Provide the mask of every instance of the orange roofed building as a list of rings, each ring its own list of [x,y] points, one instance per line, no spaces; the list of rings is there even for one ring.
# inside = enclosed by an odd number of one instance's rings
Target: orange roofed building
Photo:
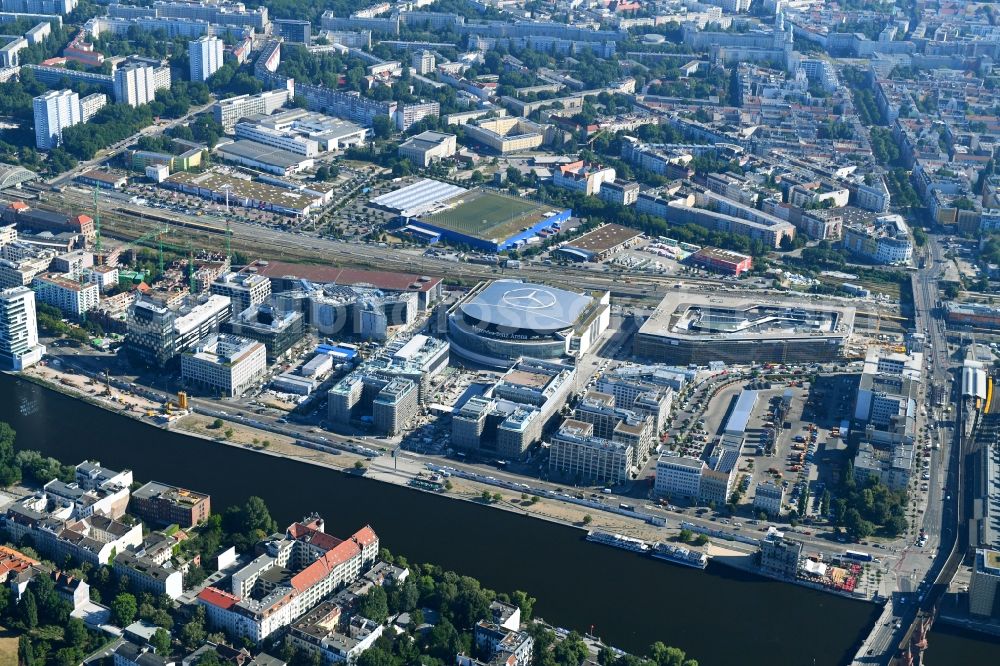
[[[16,550],[4,546],[0,546],[0,583],[6,583],[11,576],[15,576],[33,566],[38,566],[40,562]]]
[[[258,551],[264,553],[233,574],[229,591],[207,586],[198,596],[198,603],[204,607],[210,624],[234,637],[246,638],[256,643],[291,623],[317,604],[325,597],[355,581],[378,560],[379,540],[372,527],[366,526],[344,540],[325,533],[323,520],[316,515],[303,522],[297,522],[288,527],[284,535],[277,534],[264,541]]]

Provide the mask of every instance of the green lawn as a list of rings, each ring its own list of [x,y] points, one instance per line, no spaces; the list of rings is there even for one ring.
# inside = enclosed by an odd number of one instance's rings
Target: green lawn
[[[467,200],[455,207],[430,216],[427,221],[438,226],[472,236],[486,239],[509,237],[530,223],[534,223],[535,219],[527,220],[543,210],[542,206],[534,202],[490,193],[478,193],[475,197]]]
[[[0,666],[16,666],[18,663],[18,636],[12,631],[4,627],[0,626]]]

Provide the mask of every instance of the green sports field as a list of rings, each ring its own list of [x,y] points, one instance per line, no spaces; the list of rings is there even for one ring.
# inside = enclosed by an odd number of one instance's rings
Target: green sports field
[[[461,196],[464,200],[456,206],[431,215],[425,219],[430,223],[450,230],[485,240],[507,238],[519,232],[523,227],[532,225],[538,221],[547,208],[535,202],[486,192],[471,192]]]

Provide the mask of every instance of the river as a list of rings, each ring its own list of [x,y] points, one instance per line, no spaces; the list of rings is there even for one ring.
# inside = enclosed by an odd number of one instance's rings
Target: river
[[[210,493],[216,511],[255,494],[263,497],[282,526],[315,510],[325,518],[328,532],[342,537],[368,522],[378,533],[385,547],[414,561],[431,562],[480,579],[485,586],[499,590],[523,589],[538,598],[535,612],[557,626],[590,631],[622,649],[643,653],[656,640],[681,648],[703,665],[756,664],[819,666],[845,663],[878,613],[874,605],[760,578],[715,563],[702,573],[584,541],[580,530],[361,478],[293,460],[273,457],[155,428],[4,374],[0,374],[0,418],[18,430],[18,448],[32,448],[71,464],[84,459],[98,460],[111,468],[132,468],[138,481],[154,479]],[[956,640],[971,651],[968,663],[1000,663],[995,646]]]

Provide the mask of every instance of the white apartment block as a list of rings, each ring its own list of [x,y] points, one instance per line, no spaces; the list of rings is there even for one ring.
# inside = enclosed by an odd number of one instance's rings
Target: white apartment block
[[[205,608],[209,625],[233,636],[244,637],[256,644],[289,624],[313,607],[326,596],[359,578],[377,560],[379,539],[370,527],[363,528],[344,541],[325,534],[322,518],[313,518],[307,523],[296,523],[290,526],[282,537],[268,540],[262,544],[265,552],[233,575],[230,591],[210,586],[198,593],[198,604]],[[291,577],[276,585],[260,577],[267,572],[281,568],[297,571]]]
[[[418,75],[425,75],[433,72],[436,65],[436,59],[432,52],[425,50],[421,50],[413,53],[411,61],[412,66]]]
[[[580,161],[561,166],[553,174],[552,179],[553,185],[565,189],[581,192],[587,195],[595,195],[599,193],[603,182],[613,183],[616,178],[616,173],[614,168],[590,164]]]
[[[876,263],[888,265],[909,264],[912,258],[913,246],[908,227],[900,214],[879,216],[872,224],[859,224],[845,227],[843,245],[850,251],[868,258]]]
[[[45,352],[45,347],[39,344],[38,339],[34,292],[26,287],[15,287],[0,291],[0,363],[16,371],[22,370],[38,362]]]
[[[80,99],[80,110],[82,122],[87,122],[102,108],[107,104],[108,100],[107,95],[100,93],[93,93]]]
[[[292,98],[289,89],[280,89],[265,92],[255,95],[244,95],[219,101],[213,107],[213,117],[227,132],[232,131],[239,120],[254,115],[269,115],[281,108]]]
[[[231,397],[239,397],[263,378],[267,370],[265,346],[258,342],[231,335],[220,334],[210,336],[200,342],[189,352],[183,355],[181,361],[182,378],[219,394]]]
[[[137,522],[127,525],[103,514],[96,514],[82,518],[73,518],[70,510],[53,502],[53,498],[44,493],[39,497],[34,494],[20,499],[9,505],[0,520],[10,539],[20,541],[29,535],[35,548],[53,561],[63,561],[67,555],[96,566],[109,564],[114,554],[132,547],[139,547],[143,541],[142,524]]]
[[[917,388],[922,378],[923,355],[918,352],[907,354],[886,351],[876,347],[870,347],[867,352],[858,387],[854,417],[859,422],[873,424],[876,428],[883,429],[888,428],[893,418],[903,416],[914,411]]]
[[[32,284],[38,301],[57,307],[67,316],[80,317],[88,311],[97,307],[100,299],[100,291],[98,285],[89,283],[83,283],[54,274],[44,274],[34,277]]]
[[[85,269],[84,274],[88,282],[97,285],[101,293],[107,292],[118,284],[119,272],[117,267],[104,264],[104,265],[97,266]]]
[[[401,104],[392,116],[397,129],[404,131],[424,118],[430,116],[440,116],[440,104],[437,102],[417,102],[419,103]]]
[[[117,554],[112,565],[116,576],[127,578],[132,589],[148,592],[154,595],[165,595],[172,599],[176,599],[183,594],[183,574],[179,569],[167,568],[153,561],[130,550],[126,550]]]
[[[224,41],[216,36],[204,36],[196,40],[190,41],[188,49],[191,81],[204,82],[223,66]]]
[[[146,64],[132,63],[124,66],[115,71],[113,75],[113,85],[116,101],[133,107],[149,103],[154,100],[156,91],[162,89],[169,89],[171,84],[170,70],[168,66],[153,67]]]
[[[51,150],[62,143],[62,130],[83,121],[78,93],[68,90],[50,91],[33,99],[33,107],[36,147],[41,150]]]

